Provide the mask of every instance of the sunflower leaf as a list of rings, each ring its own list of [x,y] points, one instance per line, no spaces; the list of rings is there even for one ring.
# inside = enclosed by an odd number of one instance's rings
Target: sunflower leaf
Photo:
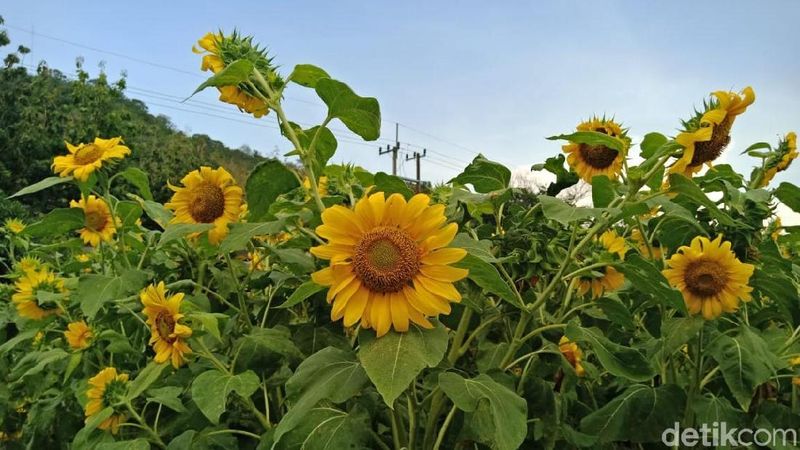
[[[127,396],[128,400],[134,400],[159,378],[160,374],[167,365],[166,363],[161,363],[159,364],[151,361],[145,368],[141,370],[137,376],[129,385]]]
[[[379,104],[376,98],[368,97],[362,97],[358,95],[348,86],[342,82],[325,77],[316,79],[315,91],[328,107],[328,118],[338,118],[347,128],[367,141],[375,141],[380,135],[381,116]]]
[[[604,368],[614,375],[634,381],[649,381],[655,373],[643,353],[638,350],[615,343],[606,338],[597,328],[582,328],[577,321],[572,321],[568,324],[565,334],[571,341],[588,343]]]
[[[297,64],[288,78],[293,82],[302,86],[314,89],[321,78],[330,78],[330,75],[324,70],[316,66],[309,64]]]
[[[73,180],[73,176],[63,177],[59,177],[55,176],[53,177],[49,177],[22,189],[7,198],[9,199],[14,198],[38,192],[40,191],[56,185],[68,182]]]
[[[507,188],[509,185],[511,177],[511,171],[506,167],[496,162],[488,160],[480,153],[464,170],[463,172],[449,181],[464,185],[471,184],[477,193],[486,193]]]
[[[251,61],[244,59],[240,59],[230,64],[218,73],[210,77],[204,82],[198,86],[196,90],[192,94],[192,96],[208,87],[234,86],[248,80],[254,69],[254,65]]]
[[[520,300],[515,293],[503,279],[497,269],[491,264],[471,254],[467,254],[462,260],[455,264],[456,267],[467,269],[469,271],[468,278],[485,290],[494,294],[518,308],[525,309],[525,305]]]
[[[219,418],[225,410],[229,394],[235,392],[243,398],[248,399],[259,387],[260,381],[257,375],[249,370],[237,375],[222,372],[215,369],[204,372],[196,377],[192,383],[191,390],[192,399],[206,418],[215,425],[219,423]]]
[[[65,235],[84,226],[84,213],[82,209],[78,208],[58,208],[51,211],[40,220],[26,227],[23,233],[32,237],[39,237]]]
[[[255,167],[247,179],[245,192],[249,211],[249,221],[260,221],[271,218],[268,211],[270,206],[280,195],[288,192],[300,186],[300,183],[293,172],[277,159],[268,159]]]
[[[595,145],[599,146],[600,145],[619,151],[624,151],[625,145],[623,141],[619,139],[600,132],[592,131],[578,131],[571,134],[565,135],[564,134],[548,137],[547,140],[565,140],[580,144]]]

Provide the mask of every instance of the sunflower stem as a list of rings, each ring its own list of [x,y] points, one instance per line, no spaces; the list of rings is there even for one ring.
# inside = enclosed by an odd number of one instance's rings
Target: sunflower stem
[[[445,419],[445,420],[438,432],[436,440],[433,447],[433,450],[437,450],[440,448],[446,434],[448,428],[454,417],[457,410],[456,405],[453,405]]]
[[[137,413],[128,400],[123,404],[126,408],[147,433],[150,437],[152,442],[162,449],[166,449],[166,445],[160,437],[147,423],[141,416],[138,412]]]

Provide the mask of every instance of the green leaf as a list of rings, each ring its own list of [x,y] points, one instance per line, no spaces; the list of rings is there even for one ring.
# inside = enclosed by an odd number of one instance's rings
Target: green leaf
[[[72,300],[79,303],[82,311],[89,319],[93,318],[104,304],[125,296],[138,292],[146,283],[147,277],[145,273],[137,270],[125,270],[120,277],[115,277],[93,274],[88,274],[81,277],[76,290],[72,296]]]
[[[741,427],[746,419],[746,415],[734,407],[726,397],[719,397],[710,393],[708,393],[703,396],[698,398],[693,402],[692,407],[696,415],[696,423],[701,424],[726,423],[728,429]],[[717,447],[720,448],[731,448],[729,447]]]
[[[337,149],[338,143],[334,134],[326,127],[316,126],[304,131],[299,125],[292,123],[291,125],[294,129],[300,143],[302,147],[311,150],[311,143],[314,143],[312,158],[313,163],[314,173],[318,176],[324,173],[326,165]],[[297,155],[297,149],[286,155]]]
[[[466,233],[458,233],[450,245],[452,247],[462,248],[468,251],[469,255],[476,257],[488,263],[494,263],[500,261],[492,254],[491,247],[491,241],[485,240],[475,240]]]
[[[195,311],[187,314],[187,317],[192,320],[196,320],[200,322],[202,329],[208,332],[220,342],[222,342],[221,335],[219,329],[218,318],[221,317],[226,319],[229,317],[223,314],[198,311]]]
[[[145,368],[141,370],[137,376],[130,384],[128,389],[127,398],[131,401],[135,399],[155,382],[156,382],[167,365],[167,363],[156,363],[152,360]]]
[[[191,390],[192,399],[206,418],[215,425],[219,423],[219,418],[226,408],[227,400],[230,393],[235,392],[245,399],[249,398],[260,387],[260,380],[254,372],[249,371],[236,375],[225,373],[218,370],[213,369],[205,372],[196,377],[192,383]]]
[[[329,74],[322,69],[316,66],[308,64],[297,64],[289,77],[290,80],[302,86],[310,88],[315,88],[319,80],[323,78],[330,78]]]
[[[314,258],[305,250],[297,248],[280,248],[273,250],[273,254],[284,263],[298,270],[302,273],[309,273],[315,271],[315,265]]]
[[[795,212],[800,212],[800,188],[799,188],[793,184],[786,182],[782,182],[773,192],[775,196],[783,203]]]
[[[153,197],[149,185],[149,179],[147,173],[136,167],[130,167],[119,174],[139,190],[140,193],[145,200],[152,201]]]
[[[661,438],[662,432],[676,422],[681,420],[685,405],[686,397],[682,389],[672,384],[662,385],[656,388],[638,384],[629,387],[621,394],[597,410],[580,420],[580,430],[584,433],[591,435],[598,436],[598,443],[607,443],[615,441],[648,442],[658,442]]]
[[[14,198],[38,192],[56,185],[68,182],[73,180],[73,176],[63,177],[59,177],[55,176],[46,178],[38,182],[24,188],[20,190],[14,194],[8,197],[8,199]]]
[[[237,367],[245,368],[262,369],[268,367],[277,367],[288,358],[299,361],[304,356],[292,340],[290,331],[282,325],[274,328],[255,328],[248,334],[239,339],[236,343],[239,355],[237,362]]]
[[[680,174],[671,174],[669,178],[670,186],[670,192],[675,192],[688,199],[695,204],[705,207],[711,216],[719,221],[722,225],[745,227],[747,225],[741,224],[733,219],[726,213],[720,210],[714,202],[708,198],[704,192],[690,179]]]
[[[230,64],[221,71],[208,78],[206,81],[199,85],[192,95],[201,91],[208,87],[233,86],[237,85],[248,80],[254,69],[254,65],[251,61],[244,59],[240,59]]]
[[[123,225],[127,227],[133,226],[136,222],[136,220],[140,218],[143,212],[143,210],[140,205],[132,201],[119,201],[116,205],[116,215]]]
[[[84,227],[84,214],[82,209],[78,208],[58,208],[51,211],[40,220],[26,227],[23,233],[32,237],[59,236],[66,235],[73,231]]]
[[[595,300],[594,301],[603,312],[603,313],[610,321],[628,329],[635,329],[635,324],[631,313],[627,306],[618,300],[606,297],[602,297]]]
[[[650,261],[645,259],[638,254],[632,253],[626,257],[624,263],[618,266],[627,279],[632,282],[632,286],[641,291],[652,295],[656,300],[669,307],[674,308],[680,311],[686,311],[685,303],[681,294],[670,286],[660,270]]]
[[[644,158],[648,158],[655,154],[655,153],[662,145],[666,144],[668,140],[667,137],[659,133],[652,132],[645,135],[640,145],[641,151],[641,156]]]
[[[593,208],[579,207],[573,206],[555,197],[545,196],[542,195],[537,198],[541,204],[544,215],[548,218],[556,221],[562,224],[568,225],[573,222],[586,220],[600,215],[601,210]]]
[[[468,278],[485,290],[499,296],[499,297],[520,309],[525,309],[525,307],[494,266],[471,254],[467,254],[463,259],[455,264],[455,266],[469,270]]]
[[[295,174],[277,159],[268,159],[255,167],[247,179],[246,188],[246,198],[249,210],[249,221],[261,221],[268,218],[268,212],[270,205],[276,200],[278,196],[297,188],[300,184]]]
[[[275,446],[275,450],[318,450],[363,449],[370,448],[371,436],[369,431],[372,426],[369,414],[363,407],[357,405],[348,412],[329,407],[320,407],[311,409],[306,415],[302,423],[296,428],[285,435],[279,444]]]
[[[448,333],[442,325],[437,323],[436,327],[430,330],[421,328],[415,324],[410,325],[408,332],[402,333],[392,331],[377,339],[373,330],[362,330],[359,334],[359,342],[360,346],[358,357],[364,369],[382,397],[387,406],[393,409],[395,400],[404,392],[425,367],[435,367],[443,358],[448,345]]]
[[[265,236],[280,233],[283,229],[284,223],[281,221],[273,221],[269,222],[258,222],[238,223],[230,225],[230,229],[228,235],[221,243],[219,249],[220,253],[227,253],[244,249],[249,241],[257,236]]]
[[[328,347],[310,356],[301,363],[286,384],[287,400],[291,406],[275,429],[274,439],[277,444],[282,436],[305,421],[306,414],[322,400],[327,400],[334,403],[341,403],[360,393],[368,381],[367,375],[352,352],[339,349],[332,347]]]
[[[507,188],[509,185],[511,177],[511,171],[501,164],[488,160],[480,153],[464,170],[463,172],[449,181],[464,185],[471,184],[476,191],[482,193],[486,193]]]
[[[342,121],[348,129],[368,141],[376,140],[380,134],[381,117],[379,105],[377,99],[369,97],[361,97],[356,94],[344,83],[328,78],[317,78],[315,89],[318,95],[328,107],[328,117],[337,118]]]
[[[201,233],[211,229],[215,225],[208,223],[175,223],[167,225],[163,232],[159,241],[158,245],[162,246],[168,243],[185,237],[188,235],[196,233]]]
[[[163,229],[165,229],[173,217],[173,215],[171,211],[167,209],[161,204],[153,201],[145,200],[139,198],[138,201],[147,215]]]
[[[490,415],[494,431],[490,436],[481,436],[482,442],[494,449],[503,450],[514,450],[520,447],[527,434],[527,404],[525,400],[503,385],[498,383],[485,374],[481,374],[474,378],[467,379],[455,373],[449,372],[439,374],[439,385],[442,390],[453,402],[457,407],[463,411],[471,412],[479,410],[479,405],[484,401],[488,401],[488,408],[483,408],[482,413]]]
[[[187,411],[183,403],[179,398],[183,391],[183,387],[173,386],[160,387],[162,388],[151,389],[147,391],[147,402],[156,402],[162,404],[175,411],[181,413]]]
[[[559,154],[546,160],[545,163],[533,165],[531,169],[537,171],[544,170],[548,171],[556,176],[556,182],[551,182],[546,191],[546,195],[554,197],[563,190],[572,186],[578,183],[579,179],[578,175],[568,167],[565,168],[565,154]]]
[[[670,356],[679,350],[688,342],[694,338],[703,327],[705,322],[700,315],[699,316],[683,317],[665,319],[661,326],[662,345],[661,350],[665,357]]]
[[[146,439],[142,438],[138,438],[133,440],[129,440],[112,442],[107,442],[101,443],[97,445],[96,450],[150,450],[151,448],[150,443]]]
[[[605,208],[613,201],[616,196],[614,186],[610,179],[605,175],[600,175],[592,178],[592,184],[591,182],[593,203],[595,208]]]
[[[741,326],[735,336],[723,334],[714,337],[707,349],[708,353],[715,359],[732,394],[744,411],[748,411],[756,387],[770,379],[779,370],[787,365],[772,353],[764,340],[747,326]]]
[[[9,375],[12,380],[18,380],[30,375],[34,375],[40,373],[51,365],[63,359],[69,358],[69,353],[57,348],[41,352],[35,352],[27,353],[16,365]]]
[[[634,381],[648,381],[653,377],[654,372],[644,354],[638,350],[615,343],[606,338],[601,331],[596,328],[585,328],[580,326],[577,321],[571,321],[568,325],[565,333],[569,339],[573,341],[589,343],[596,356],[604,368],[614,375]]]
[[[602,145],[614,150],[621,151],[625,151],[625,143],[620,139],[608,135],[604,133],[592,131],[580,131],[565,135],[565,134],[548,137],[547,140],[566,140],[574,143],[598,146]]]
[[[88,439],[94,430],[104,421],[110,417],[114,413],[114,409],[111,407],[107,407],[89,418],[85,423],[84,427],[77,432],[72,442],[72,449],[83,449],[87,444]]]
[[[383,172],[379,172],[374,175],[375,192],[383,191],[386,197],[394,193],[398,193],[407,199],[414,195],[412,191],[403,180],[396,176],[390,175]]]
[[[290,296],[286,301],[276,308],[282,309],[289,308],[300,303],[309,297],[325,289],[326,287],[315,283],[312,281],[307,281],[298,287]]]
[[[770,144],[766,142],[760,142],[753,144],[748,147],[743,151],[739,154],[743,154],[748,153],[754,150],[763,149],[767,149],[771,150],[772,149]]]

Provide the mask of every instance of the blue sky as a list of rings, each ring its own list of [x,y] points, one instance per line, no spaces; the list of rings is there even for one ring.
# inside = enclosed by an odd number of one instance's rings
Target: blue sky
[[[109,2],[41,1],[8,2],[0,8],[14,43],[33,47],[24,63],[33,64],[44,58],[51,66],[72,74],[76,56],[85,58],[85,67],[95,73],[102,60],[111,79],[127,71],[130,96],[145,100],[153,113],[168,115],[180,130],[207,134],[234,147],[246,144],[265,152],[290,150],[276,130],[274,115],[258,121],[237,113],[234,107],[218,103],[212,91],[202,93],[189,103],[179,104],[203,78],[199,57],[191,52],[192,44],[208,30],[237,28],[271,49],[286,74],[297,62],[319,65],[362,95],[378,97],[384,120],[381,142],[361,144],[338,123],[332,126],[342,138],[336,160],[353,162],[372,170],[391,171],[390,157],[377,155],[377,146],[394,140],[394,122],[400,122],[400,140],[409,151],[428,148],[430,157],[422,161],[423,179],[437,181],[449,179],[479,152],[520,171],[560,151],[560,144],[543,138],[571,130],[582,119],[593,114],[611,114],[628,126],[634,141],[650,131],[672,134],[679,123],[711,90],[755,87],[757,102],[736,122],[725,160],[748,174],[751,161],[737,154],[756,141],[774,142],[787,131],[800,129],[800,38],[796,30],[800,2],[790,0],[765,2],[737,1],[476,2],[272,1],[210,2],[164,1]],[[308,124],[317,123],[325,113],[311,92],[293,85],[285,105],[291,119]],[[129,57],[125,58],[74,46],[51,38],[57,38]],[[800,164],[776,177],[776,181],[798,178]],[[413,177],[413,163],[403,165],[400,172]],[[156,67],[133,59],[173,68]]]

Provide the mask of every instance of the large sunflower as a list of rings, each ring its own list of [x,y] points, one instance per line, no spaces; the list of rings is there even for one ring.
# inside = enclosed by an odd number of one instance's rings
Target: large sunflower
[[[70,207],[83,209],[85,218],[84,227],[80,231],[80,235],[85,244],[97,247],[101,241],[108,242],[112,240],[116,231],[115,221],[108,205],[104,200],[92,195],[90,195],[78,201],[74,200],[70,202]]]
[[[140,298],[144,306],[144,313],[151,330],[151,336],[150,343],[156,353],[155,362],[160,363],[170,360],[174,368],[178,368],[186,362],[186,355],[192,352],[185,340],[192,335],[192,328],[177,322],[184,316],[180,312],[180,305],[184,297],[184,293],[178,293],[168,297],[164,283],[160,281],[159,285],[150,285],[141,292]]]
[[[731,242],[722,242],[722,235],[711,241],[707,237],[698,236],[693,239],[690,246],[683,246],[666,262],[668,267],[663,273],[671,285],[680,290],[690,314],[702,313],[703,317],[708,320],[716,318],[723,312],[733,312],[738,309],[740,301],[750,301],[752,288],[747,285],[754,269],[753,265],[740,262],[731,249]]]
[[[115,159],[121,159],[130,154],[130,149],[122,144],[122,138],[118,137],[110,139],[103,139],[98,137],[91,143],[86,144],[82,143],[77,146],[74,146],[67,142],[66,144],[69,154],[62,156],[56,156],[53,161],[52,166],[53,170],[62,177],[72,175],[77,179],[81,181],[86,181],[92,172],[102,167],[103,163]]]
[[[621,152],[603,145],[592,145],[580,143],[571,143],[562,147],[563,151],[568,155],[567,160],[571,168],[587,183],[591,183],[594,176],[605,175],[612,180],[617,178],[621,171],[626,152],[629,145],[629,140],[621,126],[612,120],[602,119],[594,117],[590,120],[577,125],[577,131],[590,131],[602,133],[622,141],[624,151]]]
[[[93,336],[91,328],[87,325],[85,321],[80,321],[76,322],[68,323],[68,329],[64,333],[66,339],[70,347],[75,350],[80,350],[88,347]]]
[[[43,268],[40,270],[34,270],[26,271],[22,276],[15,284],[16,291],[12,296],[12,301],[15,305],[20,316],[30,319],[36,320],[40,320],[50,315],[60,313],[61,309],[57,304],[41,303],[37,297],[37,293],[41,291],[51,292],[56,294],[68,292],[64,285],[64,281],[49,270]]]
[[[402,333],[408,330],[410,321],[424,327],[432,327],[426,317],[451,313],[450,302],[458,302],[462,297],[452,284],[468,275],[467,270],[449,266],[465,257],[466,251],[460,248],[448,248],[459,227],[454,223],[447,224],[443,205],[430,205],[430,198],[424,194],[417,194],[407,201],[399,194],[392,194],[386,200],[382,191],[360,199],[352,210],[338,205],[325,210],[322,215],[323,224],[317,227],[317,234],[328,240],[327,244],[312,248],[314,256],[331,261],[329,266],[311,275],[316,283],[330,287],[326,299],[333,304],[331,314],[332,321],[344,318],[344,325],[349,327],[360,321],[362,327],[375,329],[379,337],[386,334],[391,327]]]
[[[736,117],[746,111],[747,107],[755,101],[755,95],[752,87],[747,87],[740,93],[724,91],[717,91],[712,94],[714,99],[705,103],[703,112],[698,112],[692,119],[683,122],[684,130],[676,136],[675,141],[684,147],[683,155],[669,168],[669,173],[682,173],[687,176],[691,176],[702,168],[703,164],[709,165],[720,156],[730,141],[730,132]]]
[[[89,388],[87,392],[88,401],[85,407],[85,422],[90,421],[93,416],[99,413],[107,407],[111,407],[115,404],[126,394],[128,378],[128,374],[118,374],[116,368],[112,367],[103,368],[97,375],[89,379]],[[111,430],[112,434],[117,434],[120,424],[126,420],[125,414],[115,413],[100,423],[97,427],[103,430]]]
[[[208,233],[209,241],[213,244],[219,243],[228,233],[228,224],[236,222],[240,215],[243,193],[231,175],[223,168],[214,169],[204,166],[198,170],[192,171],[181,180],[183,187],[170,186],[174,193],[170,202],[164,205],[174,211],[175,215],[170,223],[199,223],[214,224],[213,228]]]
[[[201,70],[205,71],[209,70],[215,74],[223,70],[233,60],[225,62],[225,53],[233,53],[237,56],[249,59],[255,58],[258,63],[262,57],[268,65],[269,61],[257,48],[253,47],[249,39],[243,39],[235,34],[227,37],[220,33],[208,33],[196,43],[201,48],[193,47],[193,53],[203,54]],[[267,115],[270,107],[261,99],[238,86],[219,86],[220,95],[218,100],[235,105],[257,118]],[[229,52],[225,52],[225,48],[230,48]]]

